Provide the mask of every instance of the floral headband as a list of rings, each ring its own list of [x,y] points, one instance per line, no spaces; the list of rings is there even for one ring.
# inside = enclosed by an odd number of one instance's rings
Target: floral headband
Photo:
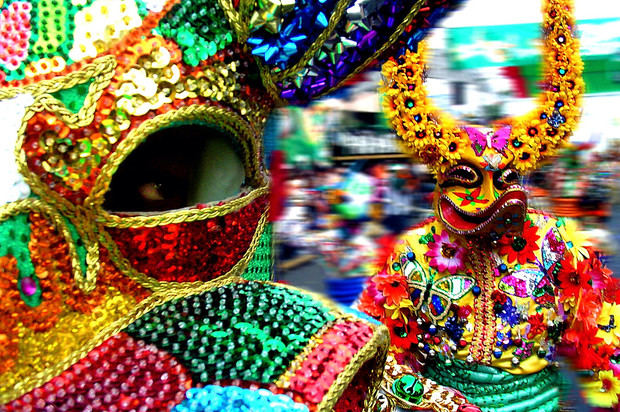
[[[402,139],[405,150],[424,163],[435,173],[442,172],[460,160],[464,146],[471,145],[477,154],[481,154],[488,145],[506,157],[512,157],[516,169],[521,173],[533,171],[545,160],[552,156],[562,143],[566,142],[577,125],[580,114],[580,98],[584,88],[582,77],[583,65],[579,53],[579,41],[574,35],[575,23],[572,11],[573,6],[570,0],[545,0],[543,7],[543,46],[542,53],[544,61],[543,88],[537,99],[537,107],[525,115],[498,121],[487,135],[478,131],[469,133],[466,126],[434,106],[424,87],[425,43],[420,43],[417,51],[408,51],[396,58],[392,58],[383,65],[382,72],[385,79],[381,90],[385,95],[384,106],[391,125]]]

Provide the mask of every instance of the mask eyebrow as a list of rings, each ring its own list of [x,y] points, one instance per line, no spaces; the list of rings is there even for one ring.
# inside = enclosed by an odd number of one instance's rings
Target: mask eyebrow
[[[467,188],[471,188],[476,187],[482,183],[483,177],[481,172],[478,167],[468,162],[464,162],[456,165],[450,168],[444,175],[445,180],[441,183],[439,183],[439,187],[443,188],[453,186],[462,186]],[[469,181],[464,177],[454,176],[450,176],[450,174],[460,169],[465,170],[464,168],[470,169],[466,172],[472,172],[475,176],[474,180]]]

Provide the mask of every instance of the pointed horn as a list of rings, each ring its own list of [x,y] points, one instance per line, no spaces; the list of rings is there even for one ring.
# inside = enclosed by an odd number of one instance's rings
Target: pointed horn
[[[575,23],[572,0],[546,0],[543,6],[543,46],[542,50],[543,62],[543,89],[537,98],[537,107],[525,115],[512,119],[512,129],[510,145],[517,159],[527,156],[534,156],[537,161],[524,162],[523,172],[536,169],[538,164],[553,155],[562,144],[567,141],[577,126],[580,115],[581,97],[584,91],[584,84],[582,79],[583,65],[579,51],[579,41],[575,36]]]

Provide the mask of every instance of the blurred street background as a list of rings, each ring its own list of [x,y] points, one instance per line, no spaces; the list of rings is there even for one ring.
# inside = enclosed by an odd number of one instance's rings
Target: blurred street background
[[[374,274],[386,256],[395,237],[409,226],[430,215],[434,181],[424,166],[411,163],[399,150],[395,135],[389,128],[381,109],[381,97],[377,91],[381,76],[378,69],[353,78],[348,87],[305,108],[283,108],[268,121],[266,137],[267,160],[274,175],[276,201],[271,206],[279,217],[275,225],[277,235],[276,274],[278,280],[326,294],[343,303],[351,302],[360,290],[365,277]],[[530,195],[530,206],[577,219],[604,254],[609,267],[620,274],[620,191],[618,185],[620,169],[620,12],[620,3],[612,0],[575,0],[586,86],[581,123],[570,143],[550,165],[525,179]],[[428,67],[427,85],[430,96],[438,107],[469,123],[486,124],[495,119],[523,114],[533,108],[540,80],[540,1],[500,2],[489,0],[468,0],[460,11],[445,20],[427,39],[433,52]]]

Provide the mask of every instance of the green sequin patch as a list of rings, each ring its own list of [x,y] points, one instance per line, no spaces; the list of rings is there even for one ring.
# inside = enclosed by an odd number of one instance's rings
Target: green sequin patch
[[[28,219],[28,214],[21,214],[11,217],[0,223],[0,256],[13,256],[17,261],[17,267],[19,272],[18,279],[18,287],[20,291],[20,296],[28,306],[35,307],[41,303],[41,296],[42,292],[34,268],[28,246],[30,239],[30,225]],[[36,285],[36,291],[31,295],[24,294],[21,288],[21,280],[25,277],[30,277]]]
[[[301,292],[259,282],[249,282],[227,285],[198,295],[176,300],[157,307],[129,326],[125,331],[135,338],[145,340],[174,355],[192,372],[194,383],[206,383],[224,379],[238,379],[268,383],[274,382],[286,369],[289,364],[302,350],[317,331],[328,322],[335,319],[322,304]]]
[[[173,7],[160,22],[157,31],[164,37],[174,39],[183,50],[183,61],[192,66],[197,66],[201,60],[205,60],[224,48],[233,41],[233,32],[224,13],[219,6],[217,1],[211,0],[205,0],[189,1],[185,0]]]
[[[271,225],[267,225],[262,234],[252,259],[249,263],[248,266],[242,276],[244,279],[251,280],[271,280],[273,275],[272,271],[273,261],[272,234],[272,229]]]
[[[70,88],[61,90],[51,93],[52,96],[59,100],[64,104],[67,109],[76,114],[83,106],[85,99],[88,94],[90,85],[94,79],[89,79],[87,82],[78,84]]]

